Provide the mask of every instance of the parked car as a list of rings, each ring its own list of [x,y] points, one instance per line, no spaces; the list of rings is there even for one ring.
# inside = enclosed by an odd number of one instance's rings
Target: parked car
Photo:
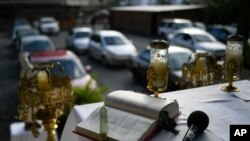
[[[31,29],[33,30],[22,30],[18,32],[17,31],[16,44],[16,49],[19,51],[21,43],[21,39],[24,37],[31,36],[39,35],[39,32],[35,30]]]
[[[182,74],[182,67],[184,63],[190,63],[187,61],[193,61],[193,59],[192,59],[194,56],[192,51],[188,49],[176,46],[171,45],[168,50],[169,54],[168,59],[168,64],[170,68],[169,75],[168,90],[176,90],[180,88],[180,84],[177,82],[181,80]],[[136,56],[132,58],[131,65],[130,63],[129,67],[132,73],[134,81],[136,82],[140,82],[144,84],[148,83],[147,82],[147,70],[149,66],[150,58],[150,49],[147,49],[143,51]]]
[[[228,36],[236,33],[236,28],[235,28],[231,26],[215,25],[211,26],[209,26],[207,30],[210,34],[211,34],[218,40],[225,44],[226,44],[226,40]]]
[[[168,34],[172,33],[177,30],[188,27],[193,27],[192,22],[190,20],[184,19],[163,19],[161,24],[158,29],[158,35],[163,39],[167,40],[168,38],[167,39]]]
[[[83,53],[87,51],[88,49],[90,38],[90,37],[92,34],[92,29],[88,27],[76,27],[69,31],[68,36],[66,38],[66,45],[68,49],[75,51],[75,53]]]
[[[54,44],[52,42],[47,36],[43,35],[38,35],[34,36],[28,36],[21,39],[20,48],[19,58],[19,62],[21,67],[25,65],[22,64],[26,64],[28,63],[23,63],[27,61],[27,55],[28,57],[30,53],[36,52],[47,51],[51,51],[55,50]]]
[[[44,17],[40,18],[40,19],[38,23],[38,27],[40,32],[46,34],[58,34],[60,31],[60,27],[58,21],[54,20],[56,19],[52,17]]]
[[[29,25],[23,24],[25,25],[20,24],[22,25],[17,25],[13,27],[12,34],[11,39],[12,37],[12,43],[15,44],[18,32],[29,30],[32,30],[32,27]]]
[[[59,50],[55,51],[48,51],[31,53],[26,59],[26,63],[25,61],[22,68],[22,77],[24,73],[28,68],[33,68],[34,66],[34,64],[46,63],[55,62],[59,63],[63,68],[64,74],[68,76],[71,80],[73,87],[84,87],[88,85],[93,89],[97,87],[97,83],[96,82],[88,73],[89,70],[85,70],[79,58],[72,52],[68,50]],[[59,71],[54,69],[53,71],[59,75],[64,75]]]
[[[29,23],[26,19],[22,18],[17,18],[19,19],[15,19],[14,24],[14,26],[23,25],[29,25]]]
[[[194,27],[201,28],[199,29],[206,30],[207,29],[206,25],[202,22],[192,22]]]
[[[92,35],[90,41],[89,48],[89,52],[90,57],[97,58],[95,59],[101,60],[103,65],[119,65],[126,64],[131,58],[137,54],[136,48],[134,46],[123,34],[117,31],[109,30],[102,30]]]
[[[181,29],[168,36],[170,44],[172,44],[184,47],[190,49],[194,51],[201,50],[205,51],[216,57],[219,60],[223,60],[225,56],[226,46],[220,42],[215,39],[212,35],[205,31],[198,28],[183,28],[185,29]]]

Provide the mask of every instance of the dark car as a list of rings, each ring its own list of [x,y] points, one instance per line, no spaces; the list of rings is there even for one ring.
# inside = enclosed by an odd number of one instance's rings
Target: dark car
[[[235,34],[236,32],[236,28],[229,26],[216,25],[208,27],[207,31],[211,34],[218,40],[225,44],[226,44],[226,40],[227,36],[232,35],[230,34]]]
[[[169,74],[168,90],[175,90],[179,89],[180,86],[179,85],[177,82],[181,79],[182,75],[182,69],[183,63],[187,63],[190,57],[192,57],[193,52],[190,50],[185,48],[174,46],[170,46],[169,49],[169,54],[168,61],[170,69]],[[147,82],[147,70],[149,66],[150,56],[150,51],[151,50],[147,49],[143,51],[135,57],[132,58],[132,61],[130,65],[129,66],[131,71],[133,75],[133,78],[135,82],[140,82],[144,84],[148,83]]]
[[[19,51],[21,43],[22,38],[29,36],[32,36],[39,35],[39,32],[35,30],[31,30],[33,29],[29,30],[24,30],[17,32],[16,43],[16,49]]]

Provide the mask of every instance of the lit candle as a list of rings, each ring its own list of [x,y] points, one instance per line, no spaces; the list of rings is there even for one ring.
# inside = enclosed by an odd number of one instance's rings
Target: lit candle
[[[38,72],[37,76],[38,84],[38,88],[41,90],[45,91],[50,89],[49,80],[48,79],[48,75],[46,71],[42,71]]]
[[[233,73],[233,77],[238,78],[240,77],[240,73],[242,62],[241,62],[243,51],[244,37],[240,35],[231,35],[227,37],[227,44],[226,59],[226,63],[233,62],[235,63],[235,68],[236,68]]]
[[[154,96],[157,97],[158,97],[158,93],[161,92],[165,91],[167,89],[168,81],[168,49],[169,45],[168,42],[167,42],[163,40],[155,40],[151,42],[150,43],[150,65],[148,70],[147,75],[148,82],[147,87],[150,91],[154,92]]]
[[[227,50],[227,59],[226,57],[227,61],[233,60],[236,64],[236,67],[239,68],[241,64],[241,57],[243,52],[242,49],[239,49],[241,45],[239,44],[234,44],[230,46],[235,46],[230,48]]]
[[[156,62],[152,62],[151,65],[154,71],[154,72],[156,75],[155,81],[153,81],[154,88],[155,87],[160,88],[162,87],[166,87],[163,85],[167,85],[164,83],[166,83],[168,68],[167,64],[165,63],[167,62],[157,61]]]

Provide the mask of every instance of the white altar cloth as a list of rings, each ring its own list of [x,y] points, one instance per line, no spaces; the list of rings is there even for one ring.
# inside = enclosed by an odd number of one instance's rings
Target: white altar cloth
[[[249,98],[250,96],[249,90],[250,90],[250,80],[243,80],[241,81],[234,82],[234,85],[240,88],[241,92],[235,92],[227,93],[220,90],[222,84],[213,85],[209,86],[177,91],[163,93],[159,96],[178,100],[179,105],[181,113],[177,120],[177,126],[176,128],[180,130],[180,134],[176,135],[169,132],[161,131],[155,136],[150,140],[155,141],[167,140],[176,141],[180,141],[184,136],[188,128],[186,123],[188,115],[196,110],[200,110],[205,112],[209,117],[210,122],[208,127],[202,135],[197,138],[197,141],[229,141],[229,129],[230,125],[235,124],[250,124],[250,101],[241,99],[240,97]],[[72,133],[78,123],[84,120],[94,109],[103,104],[102,102],[100,103],[96,103],[76,106],[72,109],[65,125],[61,139],[61,141],[88,141],[89,139],[83,137]]]

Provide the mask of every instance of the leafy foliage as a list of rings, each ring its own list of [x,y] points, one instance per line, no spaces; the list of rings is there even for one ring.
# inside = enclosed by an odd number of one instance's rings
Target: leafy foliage
[[[79,105],[82,104],[97,102],[99,102],[103,100],[102,92],[103,94],[106,90],[107,92],[107,87],[103,86],[98,86],[97,88],[93,89],[89,87],[89,83],[87,86],[83,88],[79,87],[74,88],[74,92],[75,100],[75,104]]]

